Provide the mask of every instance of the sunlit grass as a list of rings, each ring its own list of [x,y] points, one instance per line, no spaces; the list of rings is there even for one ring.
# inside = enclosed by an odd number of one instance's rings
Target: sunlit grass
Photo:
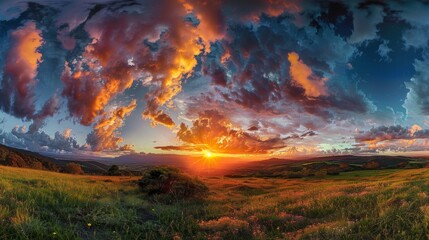
[[[139,190],[135,181],[139,178],[78,176],[34,170],[0,167],[0,239],[213,239],[391,239],[426,239],[429,235],[429,169],[399,170],[377,170],[342,173],[338,176],[328,176],[324,178],[282,179],[206,177],[202,179],[211,189],[207,201],[180,201],[170,204],[148,200]]]

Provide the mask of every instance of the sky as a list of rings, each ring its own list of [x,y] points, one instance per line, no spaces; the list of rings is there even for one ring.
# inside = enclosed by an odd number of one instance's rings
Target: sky
[[[268,156],[293,157],[341,154],[427,154],[429,147],[429,4],[422,1],[399,1],[225,0],[206,1],[192,0],[127,0],[119,1],[97,0],[40,0],[28,1],[2,0],[0,4],[0,144],[43,153],[89,156],[114,156],[134,153],[213,154],[252,157]]]

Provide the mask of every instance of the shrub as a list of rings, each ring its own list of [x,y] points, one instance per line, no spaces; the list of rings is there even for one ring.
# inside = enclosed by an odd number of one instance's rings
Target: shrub
[[[340,165],[335,165],[337,164],[329,166],[326,169],[328,175],[339,175],[339,173],[340,173],[342,169],[338,166]]]
[[[420,162],[422,163],[416,162],[410,162],[407,167],[410,168],[424,168],[426,165],[426,163]]]
[[[34,169],[40,169],[40,170],[44,168],[42,163],[38,161],[32,161],[34,162],[30,162],[30,167]]]
[[[313,174],[317,177],[325,177],[328,173],[327,169],[321,169],[317,171]]]
[[[350,170],[350,165],[347,163],[340,163],[339,166],[340,169],[344,171]]]
[[[143,176],[139,183],[141,190],[151,196],[156,195],[163,195],[172,198],[177,199],[202,198],[206,197],[208,193],[208,189],[206,185],[201,181],[195,178],[191,178],[175,168],[167,167],[153,167],[143,172]]]
[[[76,163],[69,163],[65,166],[64,171],[64,172],[72,174],[84,174],[84,172],[81,166],[82,165],[80,165]]]
[[[120,175],[119,167],[116,165],[112,165],[108,170],[108,175],[111,176],[116,176]]]
[[[363,165],[363,168],[368,169],[379,169],[380,167],[380,166],[379,162],[375,161],[371,161],[366,163]]]

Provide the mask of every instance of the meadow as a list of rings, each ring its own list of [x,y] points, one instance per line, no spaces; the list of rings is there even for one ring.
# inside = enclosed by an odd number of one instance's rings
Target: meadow
[[[211,189],[207,200],[179,200],[169,203],[148,197],[141,192],[136,182],[139,177],[80,176],[36,170],[0,166],[0,239],[261,239],[429,239],[429,169],[394,169],[345,172],[339,175],[296,179],[268,178],[255,178],[199,177]]]

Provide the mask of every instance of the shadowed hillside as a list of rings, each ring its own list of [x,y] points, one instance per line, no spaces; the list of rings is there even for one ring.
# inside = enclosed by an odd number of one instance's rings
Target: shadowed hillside
[[[50,171],[59,172],[66,171],[68,164],[73,163],[80,165],[84,173],[89,174],[98,174],[102,175],[108,172],[109,166],[95,161],[75,161],[59,160],[54,158],[41,155],[37,153],[5,146],[0,144],[0,165],[10,166],[14,167],[25,168],[30,168],[40,170],[46,170]]]
[[[7,147],[3,145],[0,145],[0,164],[8,166],[24,168],[30,168],[43,170],[56,171],[60,171],[61,167],[56,164],[54,159],[40,155],[40,154],[24,150]]]

